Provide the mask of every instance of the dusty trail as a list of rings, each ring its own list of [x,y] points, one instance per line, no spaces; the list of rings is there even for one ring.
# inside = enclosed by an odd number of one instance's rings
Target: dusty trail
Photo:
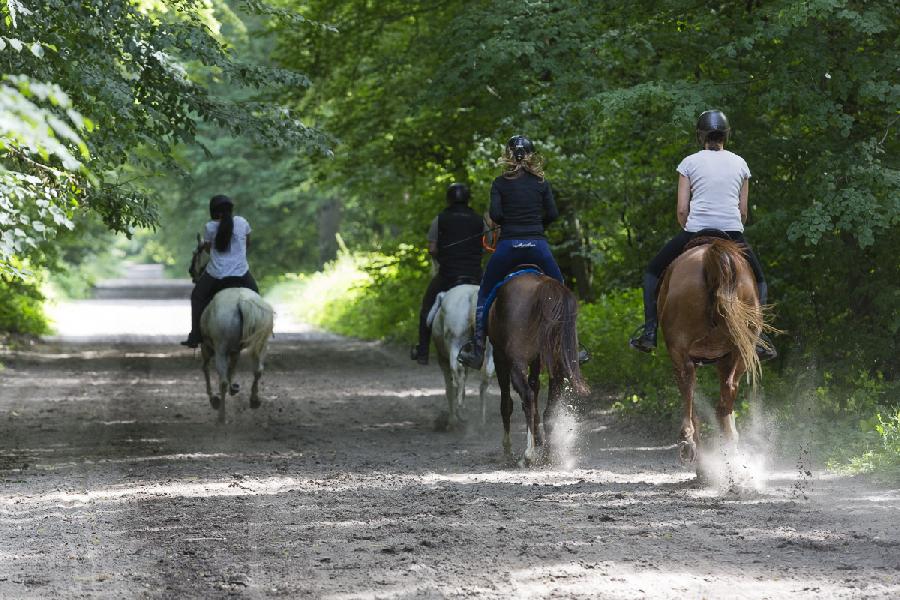
[[[582,414],[576,467],[521,470],[501,458],[499,412],[493,405],[488,426],[451,434],[432,431],[444,404],[438,367],[418,368],[383,346],[309,333],[278,337],[262,383],[263,407],[251,412],[244,392],[228,401],[229,424],[219,428],[205,398],[195,355],[168,342],[51,342],[1,358],[7,367],[0,376],[0,597],[212,597],[409,598],[413,597],[756,598],[886,598],[900,595],[900,492],[815,476],[799,484],[793,470],[774,471],[765,492],[739,498],[685,485],[689,475],[676,461],[675,449],[626,433],[599,411]],[[524,436],[521,410],[516,406],[514,446],[521,451]]]

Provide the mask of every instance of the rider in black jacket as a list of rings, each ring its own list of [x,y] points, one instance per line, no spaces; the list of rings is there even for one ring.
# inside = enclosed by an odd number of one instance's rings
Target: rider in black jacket
[[[432,221],[428,234],[429,251],[438,266],[438,271],[431,281],[425,293],[420,310],[419,331],[419,343],[411,349],[411,358],[420,364],[427,365],[430,345],[431,329],[427,324],[427,317],[439,293],[461,283],[477,284],[482,277],[481,260],[483,251],[481,237],[485,227],[482,217],[469,207],[470,192],[466,184],[454,183],[448,187],[446,197],[448,206]]]

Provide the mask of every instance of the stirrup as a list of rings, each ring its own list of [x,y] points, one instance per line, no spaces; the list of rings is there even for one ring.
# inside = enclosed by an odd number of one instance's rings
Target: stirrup
[[[762,362],[771,360],[777,357],[778,355],[777,351],[769,338],[763,334],[760,334],[760,339],[757,343],[755,349],[757,355]]]
[[[585,363],[589,362],[592,356],[588,350],[583,344],[579,344],[578,361],[579,365],[585,364]]]
[[[653,323],[640,325],[632,335],[629,343],[631,347],[643,352],[649,353],[656,348],[656,327]]]

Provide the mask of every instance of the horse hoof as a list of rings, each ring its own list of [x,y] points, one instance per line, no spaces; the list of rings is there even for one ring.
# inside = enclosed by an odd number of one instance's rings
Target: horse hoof
[[[237,383],[232,383],[229,388],[229,392],[231,396],[235,396],[239,391],[241,386]]]
[[[210,397],[210,404],[212,408],[218,410],[221,405],[221,398],[218,396],[214,396]]]
[[[251,397],[249,403],[250,408],[253,409],[258,409],[261,405],[261,400],[257,397]]]

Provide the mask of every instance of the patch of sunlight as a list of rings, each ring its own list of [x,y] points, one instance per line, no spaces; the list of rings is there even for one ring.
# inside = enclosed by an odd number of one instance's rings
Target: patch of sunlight
[[[401,390],[377,388],[356,388],[340,391],[338,395],[344,397],[378,397],[401,398],[409,398],[430,397],[439,396],[443,397],[446,393],[444,388],[417,388]]]
[[[750,565],[743,565],[737,573],[724,572],[720,567],[706,572],[691,572],[685,569],[670,570],[654,568],[640,569],[628,564],[609,561],[595,564],[570,563],[533,567],[514,571],[509,574],[510,596],[517,598],[545,598],[551,588],[555,597],[581,596],[595,598],[653,597],[755,599],[769,597],[806,597],[811,598],[834,597],[845,590],[838,580],[831,582],[821,578],[805,579],[793,575],[783,580],[764,567],[755,572]],[[900,586],[879,586],[881,591],[898,590]]]
[[[616,472],[593,469],[575,469],[569,470],[547,469],[534,469],[532,470],[501,470],[472,473],[429,473],[422,477],[423,483],[432,484],[445,482],[466,484],[485,483],[508,483],[523,484],[542,483],[550,485],[571,485],[581,483],[594,483],[599,484],[624,483],[672,484],[691,480],[695,475],[685,472],[662,473],[654,472]]]
[[[333,476],[319,479],[280,476],[260,478],[202,480],[192,479],[168,480],[164,483],[142,482],[81,491],[56,491],[38,494],[0,493],[0,507],[5,507],[9,510],[26,510],[35,506],[50,505],[62,508],[121,502],[133,499],[145,499],[161,497],[197,498],[229,496],[254,496],[273,495],[289,492],[341,493],[364,489],[398,489],[415,480],[409,477],[399,477],[389,474],[376,473],[365,476],[348,476],[339,480]]]

